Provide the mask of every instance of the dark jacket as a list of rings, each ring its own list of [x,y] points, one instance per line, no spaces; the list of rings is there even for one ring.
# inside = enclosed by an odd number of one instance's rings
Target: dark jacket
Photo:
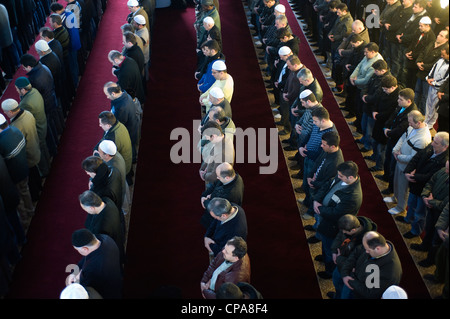
[[[211,195],[210,199],[204,200],[204,206],[207,207],[211,199],[216,198],[224,198],[233,203],[235,203],[240,206],[242,206],[243,197],[244,189],[244,184],[241,176],[237,172],[234,180],[225,185],[220,181],[218,180],[204,191],[202,194],[202,197],[207,197],[205,196]]]
[[[432,158],[434,151],[432,144],[429,144],[428,146],[416,153],[416,154],[410,161],[406,167],[403,173],[410,173],[414,170],[416,170],[414,176],[416,183],[409,183],[410,193],[420,196],[424,187],[433,175],[435,173],[443,167],[448,159],[448,149],[440,154]]]
[[[435,34],[432,29],[428,32],[424,33],[422,37],[423,38],[420,38],[421,34],[420,30],[417,30],[413,40],[409,46],[407,50],[407,52],[412,52],[412,60],[406,59],[407,61],[407,67],[413,69],[417,69],[417,66],[416,61],[418,57],[429,45],[430,44],[435,42],[436,38]]]
[[[13,126],[9,126],[0,133],[0,155],[4,158],[6,166],[13,182],[16,184],[19,182],[24,180],[29,174],[29,169],[27,160],[26,147],[26,142],[25,138],[22,133],[19,129]]]
[[[101,242],[100,247],[96,250],[85,256],[78,262],[78,266],[81,272],[80,279],[80,284],[84,286],[92,287],[105,299],[120,299],[122,295],[123,280],[120,262],[120,253],[116,244],[112,238],[107,235],[100,234],[96,236]]]
[[[344,39],[345,37],[349,36],[352,31],[353,18],[350,13],[348,13],[344,16],[338,17],[329,33],[329,34],[334,36],[333,37],[334,41],[330,43],[332,49],[337,49]]]
[[[234,263],[228,268],[224,271],[220,273],[217,277],[215,284],[214,291],[210,289],[204,290],[203,293],[206,299],[216,299],[216,292],[224,282],[230,282],[236,284],[240,282],[250,282],[251,270],[250,264],[250,260],[248,254],[246,255]],[[213,259],[208,268],[203,275],[201,282],[207,283],[211,279],[214,272],[225,260],[222,251]]]
[[[210,247],[216,257],[225,246],[226,242],[235,236],[239,236],[246,240],[247,238],[247,222],[246,215],[243,209],[239,206],[233,203],[231,203],[232,206],[238,209],[237,215],[232,219],[225,223],[222,222],[215,219],[210,225],[204,236],[212,239],[216,242],[210,245]]]
[[[376,258],[372,258],[367,254],[363,245],[358,246],[351,254],[342,266],[341,275],[343,277],[350,276],[355,279],[348,282],[353,289],[355,299],[381,299],[382,295],[386,289],[392,285],[399,285],[402,275],[402,266],[394,246],[390,241],[386,241],[390,248],[390,252],[382,257]],[[368,287],[367,283],[371,277],[368,276],[373,276],[374,267],[376,267],[379,274],[379,287]]]
[[[32,86],[38,90],[41,94],[43,99],[46,112],[48,114],[55,110],[57,106],[54,81],[52,74],[48,67],[44,66],[40,61],[31,71],[27,73],[28,78]]]
[[[122,225],[121,216],[122,212],[118,209],[113,201],[108,197],[103,197],[102,200],[105,204],[104,209],[98,214],[87,214],[84,225],[86,229],[90,230],[94,235],[100,234],[104,234],[110,236],[114,240],[117,245],[119,249],[122,261],[124,260],[125,252],[124,248],[125,240],[123,228],[126,225]]]
[[[386,32],[386,39],[391,42],[395,43],[399,43],[396,37],[397,33],[401,28],[403,26],[404,26],[413,13],[413,7],[412,5],[409,7],[405,9],[403,5],[400,5],[396,10],[389,18],[390,19],[386,19],[385,23],[391,24],[390,28]]]
[[[449,175],[446,171],[446,168],[442,168],[436,172],[426,184],[422,190],[421,197],[428,197],[431,192],[434,198],[428,202],[432,207],[431,209],[440,213],[447,204],[449,200]]]
[[[122,123],[127,129],[129,134],[132,145],[137,145],[138,139],[139,120],[136,114],[134,102],[132,98],[127,92],[123,91],[121,96],[115,100],[111,100],[111,112],[115,115],[116,119]]]
[[[380,143],[385,145],[387,142],[387,138],[384,133],[384,129],[385,123],[390,117],[396,109],[398,105],[398,94],[401,88],[399,86],[395,91],[390,94],[383,92],[379,96],[374,104],[373,111],[378,113],[376,116],[376,120],[373,129],[372,136],[376,142]]]
[[[344,162],[343,154],[340,148],[338,151],[331,153],[324,152],[319,156],[315,162],[315,164],[308,177],[312,178],[315,174],[315,180],[316,181],[312,182],[315,190],[320,189],[323,185],[327,185],[328,182],[336,176],[337,172],[337,166],[343,162]]]
[[[124,195],[124,185],[119,171],[110,168],[104,163],[102,163],[97,170],[95,177],[91,179],[92,183],[90,190],[97,194],[98,196],[103,197],[109,197],[116,205],[120,212],[121,211]]]
[[[357,215],[361,206],[363,197],[362,193],[360,177],[358,175],[358,178],[354,183],[336,191],[327,206],[323,205],[319,207],[321,219],[321,221],[318,227],[317,232],[329,238],[334,238],[338,232],[338,226],[337,226],[339,218],[346,214]],[[328,182],[327,187],[324,186],[318,193],[315,200],[321,203],[331,188],[336,183],[343,183],[337,176],[334,179]]]
[[[63,85],[65,81],[65,78],[63,78],[63,72],[62,65],[59,59],[55,53],[54,52],[50,52],[50,53],[40,58],[40,62],[44,65],[47,66],[51,73],[53,78],[53,80],[55,87],[55,92],[56,96],[60,98],[62,97],[64,93],[64,89]]]
[[[361,226],[361,231],[352,235],[345,234],[341,231],[339,231],[334,240],[331,247],[333,253],[338,254],[339,249],[339,255],[336,259],[336,264],[341,272],[341,267],[350,255],[358,246],[362,245],[362,241],[363,237],[367,232],[372,231],[377,231],[377,224],[369,218],[362,216],[357,216]]]
[[[376,76],[375,72],[369,80],[365,89],[361,92],[361,96],[366,95],[367,95],[365,99],[367,103],[363,103],[363,111],[369,115],[371,118],[372,116],[373,108],[378,96],[380,96],[381,95],[383,91],[381,87],[381,82],[383,78],[389,75],[391,75],[390,71],[387,71],[386,73],[380,76]]]
[[[408,114],[413,110],[417,110],[417,105],[413,102],[408,108],[404,109],[404,111],[400,113],[402,107],[398,106],[395,111],[391,114],[390,118],[385,123],[384,127],[391,130],[386,134],[392,144],[395,145],[400,138],[406,131],[409,125],[408,122]]]
[[[428,45],[428,47],[421,52],[416,61],[416,63],[421,62],[425,63],[423,65],[424,70],[418,70],[417,75],[418,79],[424,80],[431,70],[433,66],[441,57],[441,51],[447,44],[448,46],[448,42],[442,44],[436,47],[434,42]]]
[[[130,48],[125,48],[123,54],[128,57],[133,59],[137,64],[142,76],[144,75],[144,71],[145,61],[144,55],[140,47],[136,44],[135,44]]]
[[[119,84],[122,89],[126,91],[131,88],[135,93],[141,104],[145,104],[145,92],[143,87],[142,76],[138,65],[136,61],[125,56],[125,57],[119,68],[114,72],[118,79],[117,83]]]

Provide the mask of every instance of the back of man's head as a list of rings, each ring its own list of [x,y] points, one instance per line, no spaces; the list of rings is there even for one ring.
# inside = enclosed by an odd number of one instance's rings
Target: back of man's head
[[[30,54],[26,53],[27,54],[22,55],[20,59],[20,63],[24,66],[27,67],[34,67],[38,64],[38,60],[35,57]]]
[[[208,205],[208,210],[214,214],[215,216],[219,217],[223,215],[229,215],[231,211],[232,207],[230,202],[226,199],[224,198],[216,197],[211,200]]]
[[[339,172],[343,175],[347,177],[349,177],[351,176],[355,178],[358,176],[358,166],[355,162],[351,161],[347,161],[338,165],[337,170]]]
[[[103,201],[102,200],[96,193],[90,190],[88,190],[79,195],[79,199],[80,203],[84,206],[91,207],[100,207]]]

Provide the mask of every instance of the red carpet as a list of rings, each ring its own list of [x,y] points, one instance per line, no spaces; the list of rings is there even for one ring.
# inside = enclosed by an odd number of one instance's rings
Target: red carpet
[[[108,5],[99,27],[97,36],[68,118],[57,155],[53,160],[51,172],[46,181],[44,189],[28,232],[28,242],[23,249],[23,257],[17,266],[14,274],[13,283],[10,290],[9,298],[59,298],[60,291],[65,287],[66,267],[71,264],[76,264],[81,257],[73,248],[71,244],[71,233],[75,230],[83,227],[86,214],[81,208],[78,201],[78,195],[88,189],[88,177],[81,167],[81,162],[88,156],[92,155],[93,148],[104,133],[98,125],[98,115],[101,111],[110,109],[110,103],[106,98],[103,92],[104,83],[115,80],[111,73],[111,65],[106,56],[111,49],[122,49],[122,40],[120,26],[126,22],[127,9],[125,0],[108,1]],[[14,86],[10,85],[3,98],[18,98]],[[14,78],[23,75],[23,71],[18,71]],[[34,51],[29,52],[37,56]]]
[[[201,298],[199,284],[202,275],[208,265],[208,256],[203,244],[204,229],[198,224],[201,214],[200,195],[205,186],[198,176],[199,164],[172,164],[169,157],[170,148],[176,143],[169,140],[170,132],[177,127],[185,128],[192,133],[192,119],[199,119],[200,112],[194,76],[195,60],[194,50],[195,46],[193,9],[180,12],[169,9],[159,10],[155,30],[152,74],[157,81],[150,86],[150,100],[151,114],[146,109],[141,145],[148,145],[140,150],[139,157],[127,254],[129,259],[125,275],[125,294],[127,298],[141,298],[152,293],[161,286],[174,286],[180,288],[183,298]],[[321,298],[310,254],[281,148],[278,141],[278,173],[271,175],[259,175],[260,163],[237,163],[235,167],[243,178],[245,186],[243,207],[248,219],[248,245],[252,268],[252,284],[267,298]],[[224,51],[228,72],[234,77],[235,87],[232,103],[233,122],[244,130],[248,128],[275,128],[274,122],[241,1],[221,1],[220,10]],[[168,52],[173,51],[173,43],[165,40],[177,34],[177,48],[182,51],[179,59],[168,58]],[[168,18],[175,23],[162,25]]]

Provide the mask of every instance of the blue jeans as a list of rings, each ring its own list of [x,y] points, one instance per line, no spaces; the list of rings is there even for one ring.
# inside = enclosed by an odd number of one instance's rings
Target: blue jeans
[[[329,237],[322,234],[321,234],[320,238],[322,241],[322,253],[324,261],[325,267],[325,271],[330,274],[332,274],[336,265],[333,261],[332,256],[332,251],[331,247],[334,240],[334,238]]]
[[[419,111],[424,115],[425,115],[426,111],[426,102],[428,94],[429,86],[428,82],[425,80],[417,79],[416,85],[415,88],[415,96],[414,101],[417,106]]]
[[[373,151],[373,155],[372,155],[375,160],[376,164],[374,165],[378,168],[382,170],[385,159],[385,155],[386,145],[384,144],[379,143],[374,140],[373,141],[373,146],[372,144]]]
[[[409,192],[408,204],[407,202],[408,207],[407,214],[405,220],[411,223],[411,232],[415,235],[420,235],[424,229],[426,214],[426,207],[421,196],[416,195]]]
[[[351,293],[352,291],[345,286],[342,280],[342,277],[337,267],[336,267],[333,272],[332,279],[336,292],[335,298],[333,299],[352,299]]]
[[[372,135],[373,127],[375,123],[375,121],[372,116],[364,112],[363,113],[361,123],[362,133],[363,131],[363,138],[362,136],[361,140],[363,143],[365,148],[369,150],[372,149],[373,143]]]

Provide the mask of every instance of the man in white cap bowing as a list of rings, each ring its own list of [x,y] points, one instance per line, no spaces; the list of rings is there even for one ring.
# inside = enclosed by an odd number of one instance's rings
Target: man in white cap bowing
[[[144,69],[146,69],[150,66],[150,34],[147,28],[146,27],[146,21],[147,21],[145,17],[141,15],[136,15],[131,22],[131,23],[135,29],[135,34],[141,38],[143,45],[144,49],[143,51],[145,64]],[[146,79],[148,80],[148,74],[147,70],[145,72]]]
[[[70,106],[68,98],[67,86],[65,82],[65,76],[63,76],[63,68],[61,62],[56,54],[52,52],[48,44],[45,40],[38,40],[35,44],[35,48],[40,58],[40,62],[48,68],[52,74],[55,86],[55,92],[58,102],[62,105],[63,113],[64,117],[66,117]]]
[[[127,3],[128,8],[130,12],[130,13],[127,17],[127,23],[131,23],[135,17],[139,15],[143,16],[145,23],[146,28],[150,33],[150,27],[148,15],[147,13],[142,6],[140,6],[138,1],[136,0],[129,0]]]
[[[39,144],[39,140],[37,132],[35,119],[33,115],[28,111],[20,109],[17,101],[13,99],[7,99],[1,103],[2,109],[11,122],[11,126],[18,128],[22,133],[25,139],[26,154],[29,171],[29,177],[28,184],[33,201],[37,201],[39,198],[39,194],[42,189],[42,182],[38,167],[41,158],[41,154]]]
[[[125,161],[123,157],[117,150],[117,146],[113,141],[109,140],[103,140],[99,145],[98,150],[94,151],[93,155],[99,156],[110,168],[118,171],[120,176],[123,181],[122,183],[124,186],[125,191],[123,203],[122,210],[125,214],[129,212],[131,201],[130,191],[128,183],[126,181],[126,176],[127,174],[126,169],[126,165]]]
[[[200,104],[204,109],[205,115],[208,111],[212,104],[209,100],[209,93],[214,87],[218,87],[222,89],[224,97],[227,101],[231,103],[232,98],[234,90],[234,81],[231,75],[227,71],[227,67],[224,61],[218,60],[213,63],[212,68],[212,74],[216,80],[213,84],[205,93],[201,94],[199,100]]]

